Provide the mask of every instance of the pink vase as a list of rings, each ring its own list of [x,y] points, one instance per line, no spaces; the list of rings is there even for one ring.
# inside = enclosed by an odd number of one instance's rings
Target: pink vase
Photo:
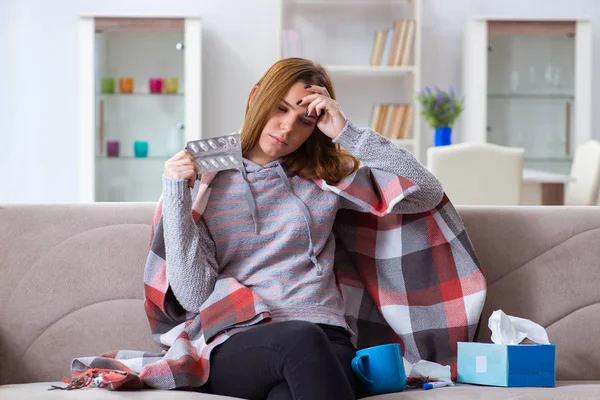
[[[162,93],[163,81],[161,78],[150,78],[149,83],[149,87],[150,93]]]

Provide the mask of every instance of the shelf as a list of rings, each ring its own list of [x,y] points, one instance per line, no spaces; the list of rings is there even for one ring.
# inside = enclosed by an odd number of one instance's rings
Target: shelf
[[[414,144],[414,140],[412,139],[389,139],[391,142],[398,146],[407,147],[413,146]]]
[[[172,157],[170,156],[151,156],[143,157],[127,156],[109,157],[105,155],[97,155],[95,159],[102,160],[156,160],[165,161]]]
[[[416,69],[414,66],[364,66],[330,65],[325,67],[331,74],[336,74],[360,75],[365,76],[395,76],[415,73]]]
[[[365,7],[375,7],[390,6],[400,4],[410,4],[412,0],[345,0],[347,1],[339,0],[321,0],[323,1],[315,0],[284,0],[284,6],[305,7],[336,7],[336,8],[348,6]]]
[[[574,100],[574,95],[570,94],[547,94],[525,93],[516,93],[512,94],[488,94],[488,98],[493,99],[512,99],[535,100],[542,100],[546,99],[551,100]]]
[[[99,92],[95,94],[98,96],[115,97],[129,97],[133,98],[146,97],[154,97],[158,98],[169,97],[175,98],[184,97],[184,93],[176,93],[172,94],[164,93],[145,93],[141,92],[135,93],[105,93]]]

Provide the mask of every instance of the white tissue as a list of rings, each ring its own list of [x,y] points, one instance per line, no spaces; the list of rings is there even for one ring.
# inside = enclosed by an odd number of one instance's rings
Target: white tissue
[[[532,341],[541,344],[549,344],[548,336],[546,330],[541,326],[529,320],[521,318],[506,315],[502,310],[496,310],[491,315],[488,322],[488,326],[492,332],[491,340],[496,344],[500,344],[513,345],[521,343],[526,337]]]
[[[431,381],[440,381],[447,382],[453,387],[453,383],[451,379],[451,371],[450,366],[443,366],[439,364],[425,360],[421,360],[414,364],[412,364],[405,359],[404,360],[405,372],[407,377],[412,378],[427,378]]]

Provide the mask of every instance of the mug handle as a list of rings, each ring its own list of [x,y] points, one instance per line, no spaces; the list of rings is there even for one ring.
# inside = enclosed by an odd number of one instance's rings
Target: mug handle
[[[368,358],[368,354],[363,354],[352,359],[351,366],[354,372],[364,384],[373,384],[372,380],[367,378],[362,370],[362,359],[364,358]]]

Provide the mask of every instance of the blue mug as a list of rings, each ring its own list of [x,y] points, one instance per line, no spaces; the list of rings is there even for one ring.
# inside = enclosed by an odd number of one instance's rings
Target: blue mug
[[[370,396],[388,393],[401,392],[406,388],[406,375],[400,345],[398,344],[386,344],[363,349],[356,352],[356,355],[351,362],[351,366],[355,374],[363,384],[363,388],[366,395]]]

